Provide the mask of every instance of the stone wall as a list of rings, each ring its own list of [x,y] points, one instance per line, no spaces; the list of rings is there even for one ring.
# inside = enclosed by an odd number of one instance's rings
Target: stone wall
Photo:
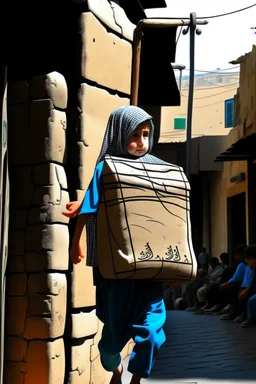
[[[7,284],[5,359],[4,384],[99,384],[107,382],[109,375],[101,367],[97,345],[102,327],[95,314],[95,289],[92,282],[92,270],[83,264],[73,265],[69,262],[69,241],[74,229],[74,222],[70,223],[61,213],[69,200],[83,196],[91,179],[109,115],[115,107],[129,104],[131,74],[133,26],[128,20],[120,7],[105,0],[90,1],[78,11],[78,21],[76,33],[77,44],[74,70],[74,76],[56,71],[52,62],[52,72],[41,73],[9,84],[8,93],[10,191],[10,227]],[[128,343],[122,353],[124,357],[131,352],[132,343]]]

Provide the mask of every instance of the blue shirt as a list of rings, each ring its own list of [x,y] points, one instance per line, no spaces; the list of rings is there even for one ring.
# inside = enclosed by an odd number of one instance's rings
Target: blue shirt
[[[248,266],[247,265],[245,274],[241,287],[243,288],[247,288],[251,283],[253,279],[254,275],[254,273],[255,271]]]
[[[102,176],[104,164],[104,160],[97,165],[97,166],[94,172],[94,174],[90,184],[87,190],[80,210],[79,214],[93,214],[97,212],[100,202],[101,198],[102,184]]]
[[[235,283],[242,282],[244,280],[245,272],[246,272],[247,266],[244,262],[240,262],[236,269],[236,270],[233,276],[229,281],[231,283]]]

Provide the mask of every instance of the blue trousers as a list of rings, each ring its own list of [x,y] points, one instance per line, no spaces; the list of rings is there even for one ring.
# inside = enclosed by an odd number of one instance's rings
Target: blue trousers
[[[101,362],[105,370],[112,372],[118,367],[121,361],[121,357],[120,353],[130,339],[134,339],[135,345],[130,358],[128,369],[132,374],[135,373],[146,379],[149,376],[154,363],[155,357],[161,346],[166,340],[163,328],[166,318],[166,312],[163,299],[163,284],[159,282],[155,282],[144,280],[104,280],[98,271],[95,267],[94,274],[94,279],[96,287],[96,312],[98,317],[104,324],[102,332],[102,336],[98,346],[100,352]]]
[[[248,318],[252,318],[256,319],[256,294],[253,295],[248,299],[247,304],[247,316]]]

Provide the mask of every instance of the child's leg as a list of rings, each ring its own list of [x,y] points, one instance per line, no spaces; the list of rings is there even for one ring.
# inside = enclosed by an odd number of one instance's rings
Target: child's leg
[[[118,369],[121,363],[121,357],[120,353],[122,349],[126,343],[126,339],[125,341],[123,341],[122,345],[118,343],[113,339],[111,325],[109,328],[108,324],[104,324],[102,331],[102,334],[101,339],[98,346],[100,353],[101,362],[103,367],[106,371],[113,372]],[[129,341],[128,339],[127,342]]]
[[[136,344],[131,355],[128,370],[132,373],[138,377],[140,376],[146,379],[150,374],[155,358],[156,354],[166,339],[165,334],[162,328],[165,322],[166,318],[166,312],[163,300],[151,304],[146,313],[143,320],[140,325],[134,325],[134,340]]]

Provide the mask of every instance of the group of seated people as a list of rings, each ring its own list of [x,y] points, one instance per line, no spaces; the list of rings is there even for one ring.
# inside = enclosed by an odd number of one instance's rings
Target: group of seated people
[[[188,306],[186,310],[197,314],[220,315],[220,319],[225,320],[232,320],[236,323],[240,323],[242,327],[249,327],[256,323],[256,275],[255,271],[256,267],[256,243],[248,246],[243,244],[237,246],[234,250],[234,255],[235,267],[230,267],[228,254],[223,252],[220,256],[220,260],[215,257],[210,258],[208,263],[199,264],[197,279],[187,284],[185,293]]]

